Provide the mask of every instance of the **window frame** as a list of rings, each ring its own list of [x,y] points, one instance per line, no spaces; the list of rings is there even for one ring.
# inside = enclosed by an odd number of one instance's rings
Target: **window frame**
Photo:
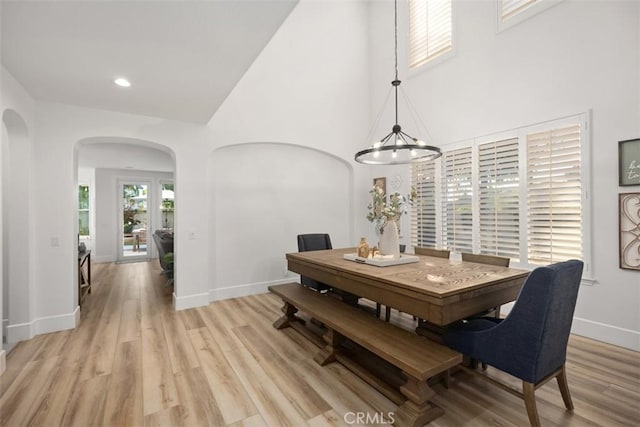
[[[437,54],[412,67],[410,64],[410,47],[412,43],[410,28],[410,22],[411,18],[409,0],[404,5],[406,9],[404,22],[406,23],[405,46],[405,50],[406,60],[403,65],[405,66],[406,73],[409,77],[431,67],[439,64],[455,56],[457,43],[456,42],[456,15],[457,4],[455,0],[451,0],[451,47],[447,50]],[[425,2],[429,0],[421,0]]]
[[[548,9],[559,4],[565,0],[534,0],[534,2],[509,16],[507,19],[503,19],[502,14],[502,6],[503,0],[496,0],[496,24],[497,32],[499,33],[519,24]]]
[[[77,206],[78,218],[78,236],[81,238],[91,238],[91,207],[92,209],[91,194],[92,192],[90,184],[87,182],[78,182],[78,202]],[[88,192],[87,201],[87,208],[85,209],[80,207],[80,192],[82,187],[86,187]],[[87,217],[87,224],[88,234],[82,234],[81,232],[80,221],[81,213],[86,211]]]
[[[471,147],[473,158],[473,174],[472,178],[473,188],[472,204],[473,216],[473,251],[479,254],[480,244],[479,211],[478,170],[479,166],[478,157],[478,146],[491,142],[514,138],[518,138],[519,186],[519,226],[520,246],[520,262],[512,263],[514,267],[532,269],[538,266],[528,263],[528,216],[527,193],[528,189],[527,172],[527,135],[538,132],[555,129],[577,124],[580,126],[580,166],[581,188],[582,252],[582,259],[585,265],[583,283],[590,284],[595,283],[594,274],[592,267],[592,240],[593,230],[592,225],[590,192],[591,188],[591,111],[578,114],[479,137],[442,145],[441,150],[445,152],[467,147]],[[440,231],[442,227],[442,187],[439,181],[443,179],[442,172],[441,160],[436,160],[436,192],[435,197],[437,205],[436,210],[436,230]],[[416,244],[417,234],[417,216],[411,216],[412,244]],[[436,232],[436,247],[442,248],[445,240],[440,233]],[[413,185],[414,177],[413,168],[410,172],[410,178]]]

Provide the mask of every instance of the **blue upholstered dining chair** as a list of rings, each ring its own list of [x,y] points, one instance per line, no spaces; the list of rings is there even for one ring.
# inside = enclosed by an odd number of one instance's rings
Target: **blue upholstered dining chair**
[[[583,261],[573,260],[534,269],[526,280],[512,309],[505,319],[498,319],[491,317],[472,319],[451,327],[442,338],[447,345],[474,360],[483,362],[524,381],[522,393],[505,386],[493,379],[476,371],[466,370],[499,385],[524,400],[530,423],[534,426],[540,425],[534,394],[535,389],[554,377],[557,379],[564,403],[568,410],[574,410],[566,378],[565,364],[567,344],[583,268]]]

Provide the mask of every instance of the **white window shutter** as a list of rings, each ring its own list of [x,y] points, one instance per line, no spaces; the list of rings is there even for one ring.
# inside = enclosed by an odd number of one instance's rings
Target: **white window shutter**
[[[502,140],[478,145],[478,164],[479,240],[480,252],[484,254],[496,255],[510,258],[514,262],[520,262],[519,181],[519,147],[517,138]]]
[[[534,4],[538,2],[538,0],[500,0],[500,17],[502,21],[504,21],[517,14],[525,10]]]
[[[543,265],[573,259],[582,259],[582,201],[580,125],[572,126],[541,132],[527,134],[527,157],[528,249],[528,263],[534,265]]]
[[[466,147],[444,153],[441,159],[442,165],[442,232],[443,246],[451,251],[458,252],[473,252],[473,225],[472,202],[473,193],[472,178],[472,147]]]
[[[433,58],[452,49],[453,45],[452,34],[452,7],[451,0],[409,0],[409,68],[414,69],[422,65]]]
[[[411,167],[411,186],[416,190],[417,198],[410,212],[411,224],[411,241],[414,246],[425,247],[436,247],[436,212],[437,208],[436,201],[436,163],[432,162],[421,162],[413,163]]]

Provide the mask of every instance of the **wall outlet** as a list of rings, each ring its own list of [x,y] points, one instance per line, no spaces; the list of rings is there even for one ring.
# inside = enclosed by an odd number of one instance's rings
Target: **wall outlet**
[[[59,247],[60,245],[59,238],[57,237],[51,237],[50,242],[51,247]]]
[[[189,231],[188,234],[188,240],[195,240],[196,236],[196,235],[195,231]]]

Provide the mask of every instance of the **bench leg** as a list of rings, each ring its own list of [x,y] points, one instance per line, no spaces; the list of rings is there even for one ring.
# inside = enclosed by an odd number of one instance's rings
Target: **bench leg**
[[[441,409],[429,401],[436,393],[427,385],[426,381],[420,381],[403,372],[403,376],[407,378],[406,382],[400,389],[401,393],[409,399],[399,407],[395,415],[395,426],[409,426],[413,427],[422,426],[440,416],[445,412]]]
[[[331,329],[330,329],[323,335],[323,339],[328,344],[318,352],[314,357],[314,361],[316,361],[319,365],[323,366],[336,360],[336,356],[335,358],[337,348],[345,341],[345,337],[337,332]]]
[[[289,327],[293,321],[298,321],[301,319],[296,318],[295,313],[299,310],[294,306],[284,300],[284,304],[281,310],[285,315],[274,322],[273,327],[277,329],[281,329]]]

